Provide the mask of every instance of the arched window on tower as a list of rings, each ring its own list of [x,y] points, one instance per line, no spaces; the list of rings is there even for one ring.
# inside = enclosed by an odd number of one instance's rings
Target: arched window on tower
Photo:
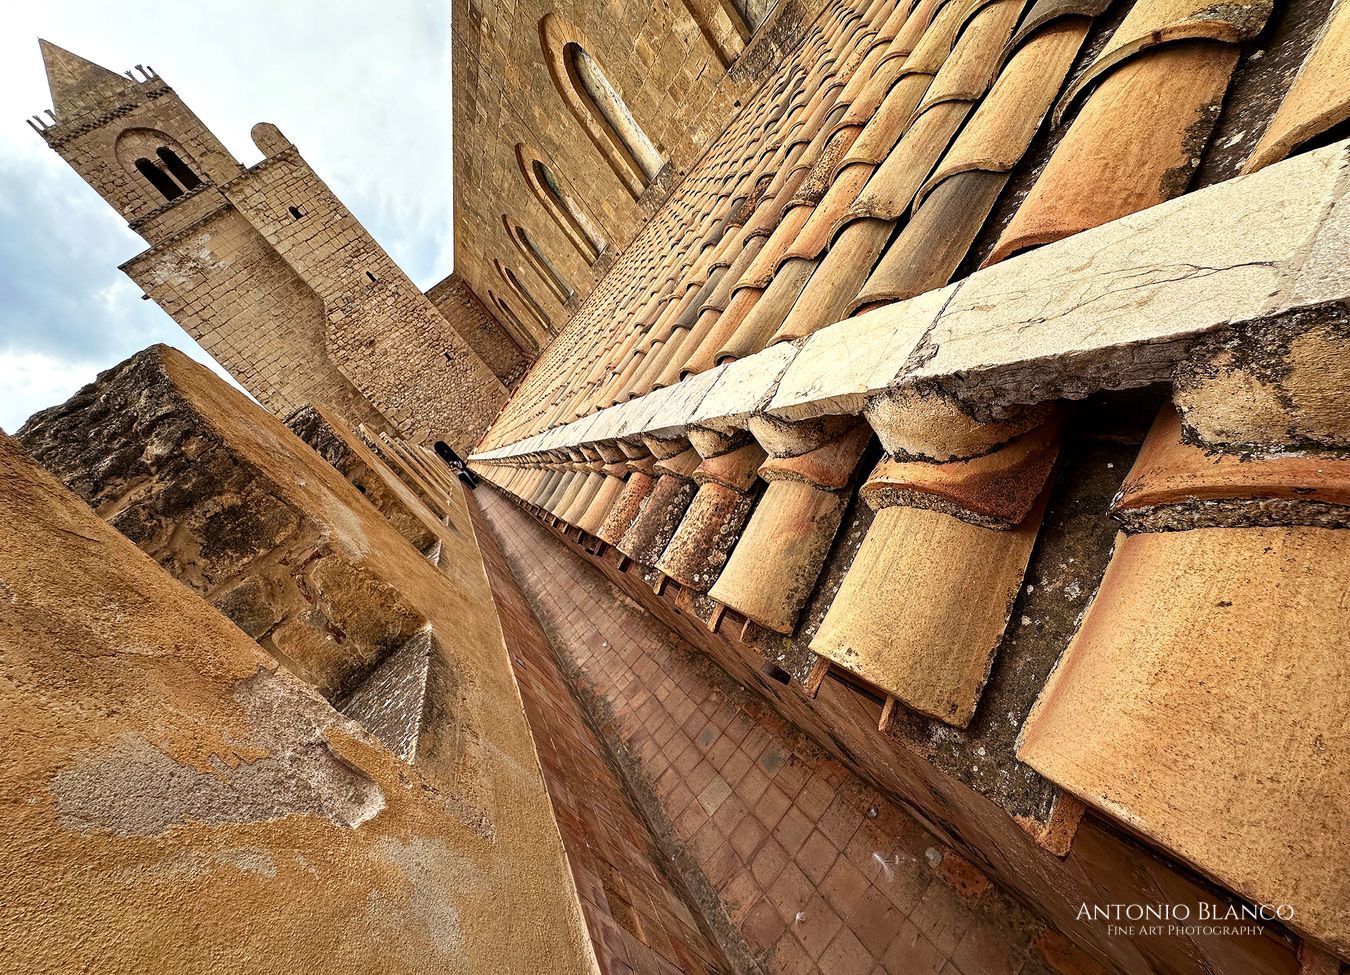
[[[173,200],[183,195],[184,191],[168,174],[147,158],[142,157],[135,160],[135,169],[167,200]]]
[[[170,173],[185,190],[191,190],[201,185],[201,180],[185,162],[173,150],[166,147],[159,147],[155,153]]]
[[[508,216],[503,213],[502,220],[507,234],[522,255],[557,298],[564,303],[570,298],[574,290],[543,252],[528,235],[524,228],[512,222]]]
[[[541,40],[552,78],[565,102],[631,195],[636,199],[666,163],[663,155],[641,127],[619,91],[589,51],[584,38],[574,26],[556,14],[549,14],[540,22]]]
[[[516,154],[522,175],[545,210],[577,249],[587,264],[593,264],[607,245],[607,241],[578,205],[564,192],[555,175],[531,149],[523,144],[516,144]]]

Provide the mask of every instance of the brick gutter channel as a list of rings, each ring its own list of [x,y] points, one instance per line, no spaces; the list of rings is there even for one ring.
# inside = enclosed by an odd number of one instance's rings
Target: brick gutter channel
[[[710,943],[722,951],[728,969],[736,975],[767,975],[767,971],[727,915],[718,894],[676,836],[674,825],[664,814],[653,787],[622,743],[604,733],[603,728],[615,726],[609,704],[597,695],[583,692],[581,674],[558,653],[554,636],[544,624],[542,610],[519,585],[502,550],[495,531],[472,494],[465,491],[468,507],[496,608],[500,614],[506,601],[515,598],[528,607],[534,623],[545,637],[553,660],[589,730],[602,745],[604,758],[617,779],[630,806],[649,833],[661,857],[657,865],[686,904]],[[511,644],[514,637],[503,629],[513,671],[518,665]]]

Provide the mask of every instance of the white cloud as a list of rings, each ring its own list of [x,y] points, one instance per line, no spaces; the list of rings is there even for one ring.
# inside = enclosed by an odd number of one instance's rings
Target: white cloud
[[[8,352],[0,350],[0,374],[3,378],[3,393],[0,397],[0,428],[12,433],[17,430],[31,413],[64,400],[95,378],[98,368],[94,363],[61,358],[35,352]]]
[[[152,65],[246,166],[260,158],[247,134],[255,121],[274,121],[420,287],[429,287],[452,269],[449,4],[436,0],[237,0],[226,17],[196,17],[178,1],[144,0],[113,6],[99,0],[47,0],[6,10],[6,30],[0,33],[0,63],[5,66],[0,92],[0,426],[13,430],[19,410],[52,405],[108,367],[153,342],[167,342],[212,365],[203,351],[116,269],[145,245],[22,120],[51,106],[36,38],[41,36],[118,72],[139,63]]]

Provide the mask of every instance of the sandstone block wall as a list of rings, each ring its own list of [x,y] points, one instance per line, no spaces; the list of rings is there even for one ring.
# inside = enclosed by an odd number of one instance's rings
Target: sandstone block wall
[[[373,403],[408,435],[445,440],[460,450],[473,445],[494,418],[506,395],[505,387],[291,146],[258,164],[226,187],[227,197],[323,300],[327,317],[327,342],[331,357]]]
[[[191,336],[272,412],[282,416],[309,402],[327,402],[354,420],[385,429],[389,422],[371,405],[329,354],[324,302],[240,213],[222,202],[213,214],[125,263],[122,269]]]
[[[504,385],[513,389],[523,376],[533,357],[526,349],[532,348],[524,335],[518,342],[510,332],[486,307],[465,281],[458,274],[451,274],[426,292],[428,299],[434,304],[451,326],[478,355]]]
[[[457,250],[456,271],[490,307],[492,292],[526,314],[493,262],[509,267],[558,330],[571,315],[508,235],[502,216],[523,228],[576,293],[574,301],[585,297],[612,260],[632,239],[658,205],[763,78],[798,41],[805,26],[826,6],[825,0],[780,0],[748,44],[725,64],[715,39],[726,31],[722,5],[708,0],[677,0],[666,6],[633,0],[609,6],[570,0],[498,4],[455,0],[453,22],[453,93],[455,134],[455,240],[472,243]],[[549,73],[540,24],[550,13],[571,25],[670,166],[639,199],[632,196],[571,113]],[[609,244],[597,263],[586,259],[544,209],[525,181],[515,149],[523,144],[550,168],[564,192]]]

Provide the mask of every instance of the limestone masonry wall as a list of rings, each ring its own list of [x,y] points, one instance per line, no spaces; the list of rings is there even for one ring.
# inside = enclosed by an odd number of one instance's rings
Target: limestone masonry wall
[[[482,302],[465,281],[458,274],[451,274],[425,293],[454,329],[477,354],[505,386],[515,388],[534,356],[526,351],[530,343],[522,345]]]
[[[746,97],[797,43],[805,27],[828,4],[823,0],[781,0],[743,40],[727,19],[738,7],[713,0],[680,0],[660,5],[638,0],[602,5],[575,0],[532,0],[511,4],[455,0],[453,18],[455,240],[473,244],[458,247],[455,270],[491,308],[497,295],[523,315],[529,314],[494,262],[508,268],[546,314],[555,333],[722,127]],[[669,166],[636,197],[617,175],[565,101],[554,73],[565,87],[577,88],[578,79],[549,59],[562,39],[579,44],[600,68]],[[582,253],[544,206],[522,170],[522,159],[541,161],[580,216],[600,239],[600,258]],[[504,216],[524,231],[575,293],[565,304],[554,294],[504,224]],[[555,30],[545,32],[544,18],[551,17]]]

